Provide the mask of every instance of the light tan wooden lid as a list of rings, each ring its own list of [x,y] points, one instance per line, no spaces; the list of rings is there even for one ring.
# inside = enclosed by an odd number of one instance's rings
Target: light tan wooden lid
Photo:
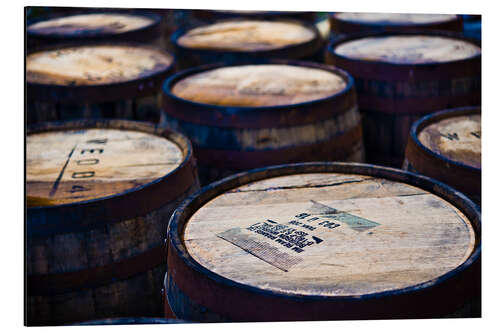
[[[270,50],[311,41],[316,37],[314,31],[300,24],[291,22],[281,21],[245,20],[220,22],[192,29],[187,32],[178,39],[178,44],[182,46],[192,48],[215,49],[237,51],[257,51]]]
[[[73,34],[83,30],[96,33],[120,33],[140,29],[154,23],[154,20],[148,17],[140,15],[130,15],[110,13],[96,13],[92,14],[75,15],[52,19],[39,22],[27,27],[28,32],[33,32],[49,34],[51,33],[64,34]]]
[[[350,21],[369,24],[423,24],[444,22],[452,20],[457,18],[457,15],[451,14],[419,14],[397,13],[350,13],[346,12],[344,13],[335,13],[334,15],[338,20]]]
[[[99,198],[119,193],[151,182],[166,175],[182,163],[183,154],[180,148],[174,143],[162,137],[137,131],[110,129],[81,129],[33,134],[27,136],[26,163],[26,189],[29,206],[44,206],[69,203]]]
[[[436,153],[454,161],[459,162],[477,168],[481,168],[481,115],[477,114],[446,118],[431,124],[422,129],[418,134],[418,140],[426,147]]]
[[[176,83],[171,90],[173,94],[184,99],[197,102],[225,106],[269,106],[293,104],[316,100],[330,96],[340,91],[346,87],[346,82],[341,76],[331,72],[315,68],[285,65],[267,65],[251,65],[223,67],[202,72],[185,78]]]
[[[393,35],[389,36],[366,37],[345,42],[338,45],[335,49],[335,53],[350,58],[365,60],[373,60],[399,64],[414,64],[440,62],[446,62],[470,58],[481,53],[481,49],[477,46],[467,41],[451,38],[437,36],[415,35],[407,35],[401,36]]]
[[[467,218],[452,205],[435,195],[406,184],[366,176],[330,173],[326,174],[305,174],[272,178],[242,186],[218,196],[200,208],[189,220],[184,230],[183,240],[189,254],[204,267],[226,278],[246,285],[288,294],[338,296],[362,295],[408,287],[434,279],[454,269],[468,258],[475,244],[473,228]]]
[[[26,79],[30,83],[69,85],[92,85],[124,82],[162,71],[169,67],[173,60],[172,56],[167,53],[153,48],[145,47],[118,45],[95,45],[91,46],[68,47],[55,50],[38,52],[28,55],[26,61]]]

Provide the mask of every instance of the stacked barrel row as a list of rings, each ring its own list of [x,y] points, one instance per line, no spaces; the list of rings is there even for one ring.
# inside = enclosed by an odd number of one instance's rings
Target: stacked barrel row
[[[27,142],[27,324],[38,325],[69,323],[116,317],[165,317],[197,322],[405,318],[479,315],[481,228],[479,208],[466,195],[480,203],[480,43],[462,35],[462,17],[455,15],[429,15],[280,12],[83,10],[79,9],[28,23],[28,52],[26,60],[28,138]],[[400,167],[431,177],[388,168],[351,162],[365,162]],[[475,106],[437,113],[415,122],[425,115],[447,108]],[[472,177],[465,187],[458,184],[468,171]],[[127,319],[100,321],[118,323]]]

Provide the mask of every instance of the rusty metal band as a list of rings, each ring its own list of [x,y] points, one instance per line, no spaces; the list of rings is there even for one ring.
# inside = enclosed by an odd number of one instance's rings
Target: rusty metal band
[[[26,216],[26,237],[43,237],[55,234],[86,231],[96,228],[102,227],[106,224],[116,223],[122,221],[145,215],[164,206],[177,199],[197,184],[196,162],[193,156],[191,144],[183,135],[169,130],[159,129],[152,125],[145,123],[121,120],[83,120],[83,121],[52,123],[44,123],[31,126],[27,134],[53,130],[53,131],[69,129],[96,128],[134,129],[167,137],[180,146],[185,155],[182,163],[170,173],[150,183],[117,194],[102,198],[74,203],[50,206],[28,208]]]
[[[300,61],[282,60],[259,61],[261,63],[297,65],[325,70],[339,75],[345,80],[347,85],[341,92],[325,98],[309,102],[290,105],[262,107],[238,107],[222,106],[191,102],[173,95],[171,89],[175,83],[183,78],[196,73],[225,66],[227,64],[218,64],[199,67],[182,72],[171,77],[163,84],[162,106],[163,112],[172,117],[187,122],[203,125],[228,128],[238,128],[243,129],[300,126],[332,118],[332,115],[344,113],[357,104],[356,94],[352,77],[346,72],[331,66]]]
[[[417,24],[409,22],[408,23],[390,24],[385,24],[381,23],[379,24],[367,23],[359,21],[350,21],[337,18],[336,14],[331,14],[329,18],[331,30],[333,32],[346,34],[349,33],[354,33],[366,31],[383,31],[388,32],[393,31],[398,32],[405,31],[409,31],[417,29],[442,30],[457,32],[462,32],[463,26],[461,17],[457,15],[457,17],[453,19],[439,22],[433,22],[421,24]]]
[[[397,99],[372,95],[358,94],[358,100],[361,112],[380,113],[389,113],[401,115],[422,115],[452,106],[457,106],[476,105],[481,104],[481,91],[479,90],[467,94],[452,96],[446,96],[408,97]]]
[[[274,149],[248,151],[238,150],[206,149],[194,146],[194,151],[200,165],[214,167],[226,168],[240,170],[244,170],[278,164],[296,162],[300,162],[324,160],[330,161],[343,160],[355,153],[355,149],[361,148],[362,144],[362,128],[361,123],[352,129],[339,135],[322,142],[316,143],[292,146]]]
[[[72,292],[85,289],[94,288],[109,284],[115,282],[125,280],[139,274],[144,273],[158,266],[166,263],[165,250],[164,246],[160,245],[152,248],[142,253],[122,261],[112,263],[108,265],[72,272],[48,274],[35,274],[27,276],[27,292],[28,296],[48,296]]]

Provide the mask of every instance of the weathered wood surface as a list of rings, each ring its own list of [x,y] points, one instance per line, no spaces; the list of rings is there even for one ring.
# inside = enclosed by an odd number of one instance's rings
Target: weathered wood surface
[[[325,41],[321,38],[319,31],[313,24],[304,21],[283,19],[274,19],[270,20],[258,19],[233,18],[193,27],[187,26],[176,31],[172,36],[171,41],[174,46],[179,68],[184,69],[201,65],[222,62],[228,62],[255,61],[261,59],[279,58],[284,59],[308,59],[314,57],[319,50],[325,45]]]
[[[364,161],[364,148],[362,142],[361,120],[357,107],[352,80],[349,75],[332,67],[305,62],[294,62],[282,61],[256,65],[225,66],[221,65],[210,68],[200,68],[174,76],[166,83],[163,104],[165,125],[186,134],[193,143],[200,168],[200,176],[202,183],[206,184],[230,173],[264,166],[294,162],[327,160]]]
[[[404,168],[416,172],[438,179],[463,192],[480,204],[481,199],[481,112],[480,107],[467,107],[457,109],[438,112],[421,119],[413,125],[409,135],[405,158]]]
[[[207,188],[185,205],[174,216],[169,231],[168,272],[166,280],[169,303],[177,317],[199,321],[318,320],[339,319],[411,318],[441,316],[456,310],[480,283],[476,275],[466,275],[462,268],[477,263],[480,240],[479,214],[472,202],[428,180],[415,180],[413,176],[391,169],[381,172],[376,168],[353,166],[338,167],[338,172],[322,170],[318,162],[313,168],[306,164],[302,167],[284,167],[250,173]],[[456,288],[462,288],[461,295],[456,296]]]
[[[332,42],[327,53],[327,63],[343,68],[354,76],[363,122],[363,126],[368,162],[400,167],[402,166],[408,133],[412,123],[424,115],[447,108],[481,104],[481,51],[479,43],[461,36],[442,32],[416,32],[363,33],[357,36],[345,37]]]
[[[155,47],[126,44],[112,45],[108,43],[82,46],[65,46],[53,47],[46,50],[28,54],[26,61],[27,99],[27,123],[86,118],[123,118],[159,122],[158,106],[160,86],[173,68],[174,58],[168,53]]]
[[[27,325],[51,325],[102,318],[121,316],[158,316],[163,312],[160,292],[165,268],[163,241],[170,215],[182,200],[199,188],[190,144],[183,136],[150,125],[120,120],[105,121],[85,121],[41,125],[28,128],[26,184],[27,200],[26,253],[27,293]]]

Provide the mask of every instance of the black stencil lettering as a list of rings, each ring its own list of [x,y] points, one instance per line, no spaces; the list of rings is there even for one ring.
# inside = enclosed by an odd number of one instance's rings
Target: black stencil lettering
[[[474,132],[469,133],[479,139],[481,138],[481,131],[477,131],[475,132]]]
[[[311,215],[306,213],[305,213],[301,213],[295,216],[297,218],[303,219]]]
[[[88,191],[91,189],[83,186],[77,185],[73,185],[71,189],[67,192],[73,193],[78,192]]]
[[[94,165],[99,163],[99,160],[97,159],[87,159],[83,160],[78,160],[75,162],[79,165]]]
[[[84,154],[86,152],[93,154],[93,153],[97,151],[97,152],[101,154],[103,153],[103,149],[96,149],[93,148],[89,149],[83,149],[81,150],[81,154]]]
[[[72,174],[72,178],[78,179],[79,178],[90,178],[94,176],[95,172],[93,171],[88,171],[84,172],[75,172]]]
[[[459,141],[459,138],[457,134],[458,133],[452,133],[454,134],[448,133],[445,135],[441,133],[440,134],[441,136],[448,139],[452,141],[455,140]]]
[[[92,144],[106,144],[108,139],[106,138],[102,139],[96,139],[88,140],[87,143]]]

